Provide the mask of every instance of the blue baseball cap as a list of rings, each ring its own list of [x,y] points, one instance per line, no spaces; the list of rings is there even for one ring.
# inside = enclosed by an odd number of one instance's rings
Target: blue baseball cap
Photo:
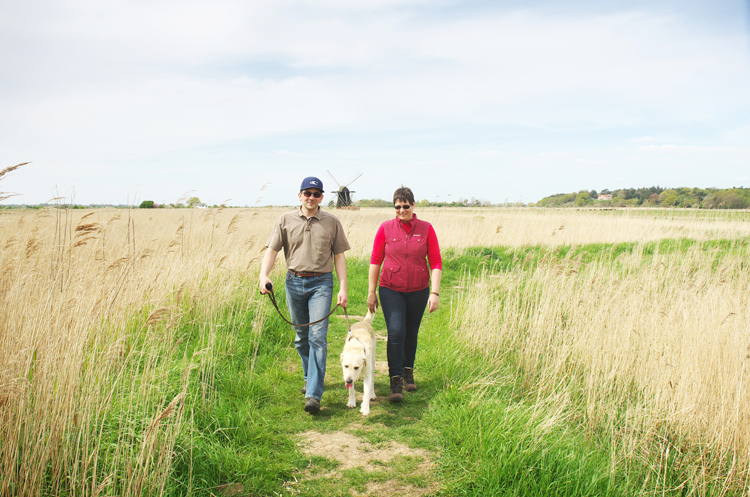
[[[321,180],[316,177],[306,177],[302,182],[300,187],[300,191],[310,188],[314,188],[318,189],[323,193],[323,184]]]

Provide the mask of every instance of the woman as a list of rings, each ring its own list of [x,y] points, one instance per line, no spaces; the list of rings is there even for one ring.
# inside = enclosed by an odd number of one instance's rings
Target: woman
[[[369,273],[368,307],[373,313],[379,304],[376,293],[381,266],[384,265],[379,287],[379,294],[388,332],[387,352],[390,380],[390,402],[402,402],[404,391],[417,391],[413,373],[419,328],[425,307],[432,313],[439,307],[439,289],[442,271],[441,257],[437,237],[431,224],[418,218],[414,212],[414,195],[410,189],[403,186],[395,191],[393,201],[397,218],[384,222],[379,228],[375,237]]]

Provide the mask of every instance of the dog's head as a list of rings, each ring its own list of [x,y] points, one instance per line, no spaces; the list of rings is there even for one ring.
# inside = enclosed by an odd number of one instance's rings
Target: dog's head
[[[347,388],[351,388],[352,383],[357,380],[366,365],[366,359],[361,349],[354,349],[350,350],[345,350],[341,355],[341,364],[343,372],[343,377],[346,384]]]

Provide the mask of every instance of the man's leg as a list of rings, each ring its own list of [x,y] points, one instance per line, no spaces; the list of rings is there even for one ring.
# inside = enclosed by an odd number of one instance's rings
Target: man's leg
[[[308,385],[306,396],[320,400],[324,391],[324,384],[327,356],[327,333],[329,320],[328,318],[320,322],[309,326],[308,342],[309,346],[309,355],[307,371]],[[318,277],[307,278],[305,284],[309,296],[308,305],[310,321],[316,321],[329,313],[331,308],[333,292],[333,277],[331,272]]]
[[[287,304],[290,313],[291,321],[294,323],[301,324],[310,322],[308,307],[308,298],[305,294],[303,279],[287,273],[285,285]],[[295,340],[295,346],[302,362],[305,383],[307,382],[308,374],[309,352],[310,348],[308,339],[309,335],[309,326],[295,328],[296,335]]]

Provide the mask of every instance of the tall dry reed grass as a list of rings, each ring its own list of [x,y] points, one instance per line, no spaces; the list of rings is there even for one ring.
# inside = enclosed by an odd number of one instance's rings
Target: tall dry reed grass
[[[237,292],[245,292],[244,305],[251,308],[257,300],[255,292],[247,292],[246,278],[255,278],[262,245],[275,213],[261,210],[157,211],[111,210],[84,212],[62,208],[0,215],[0,403],[0,495],[30,495],[53,493],[139,495],[160,493],[171,470],[172,446],[185,421],[185,396],[199,369],[202,378],[210,378],[212,361],[212,314],[238,299]],[[205,348],[185,359],[181,377],[173,378],[174,358],[184,351],[175,335],[176,325],[193,315],[205,317]]]
[[[259,297],[255,288],[264,243],[276,218],[287,209],[133,210],[87,211],[50,208],[37,211],[0,212],[0,495],[74,494],[80,496],[161,494],[172,471],[175,439],[190,421],[185,401],[198,382],[211,381],[216,337],[215,320],[222,309],[239,301],[245,310],[254,308]],[[499,346],[515,335],[522,318],[528,323],[525,362],[539,356],[535,345],[563,339],[562,331],[546,336],[548,322],[558,319],[556,309],[566,309],[576,324],[582,311],[601,326],[585,328],[592,333],[608,330],[605,337],[576,341],[569,353],[591,358],[592,399],[605,398],[605,386],[630,364],[619,356],[591,352],[584,344],[623,342],[653,362],[643,370],[658,406],[677,406],[665,412],[674,419],[710,417],[715,404],[722,408],[720,419],[746,424],[745,391],[730,380],[744,361],[720,355],[736,345],[736,351],[748,346],[738,337],[740,323],[747,322],[746,309],[739,305],[743,290],[736,263],[728,263],[721,289],[736,288],[728,299],[719,299],[716,276],[693,254],[698,273],[684,272],[687,265],[670,263],[632,276],[602,272],[567,277],[553,276],[545,269],[539,268],[541,306],[549,302],[550,317],[527,314],[506,317],[493,328],[509,331],[493,334]],[[670,218],[617,212],[420,209],[417,214],[435,225],[442,247],[549,245],[660,239],[665,237],[730,238],[749,235],[748,223],[689,215]],[[377,225],[393,216],[392,208],[338,212],[353,248],[347,256],[368,257]],[[709,440],[723,444],[734,436],[740,448],[746,440],[717,419],[684,424],[686,432],[710,434]],[[199,316],[203,347],[188,354],[176,334],[179,324],[193,321]],[[662,289],[658,274],[675,270],[674,278],[693,281],[697,289]],[[481,312],[497,313],[488,289],[481,309],[467,304],[467,323],[482,321]],[[692,354],[700,340],[698,332],[710,323],[718,330],[694,361]],[[699,366],[720,365],[727,375],[713,381],[698,372]],[[600,293],[579,282],[616,280],[611,286],[592,285],[606,292]],[[519,292],[512,279],[492,281],[512,292]],[[688,395],[700,378],[706,398]],[[662,326],[658,339],[645,332],[654,322]],[[264,320],[261,313],[253,327],[257,341]],[[627,317],[625,309],[639,309],[654,310]],[[174,358],[183,356],[181,371],[174,373]],[[695,328],[681,343],[682,327]],[[607,305],[630,298],[615,309]],[[673,382],[669,390],[664,390],[664,380]],[[644,338],[636,341],[635,328]]]
[[[611,441],[617,466],[624,469],[635,459],[676,469],[698,494],[704,494],[708,488],[747,489],[750,464],[750,314],[750,264],[747,238],[726,246],[699,243],[684,251],[644,255],[644,244],[637,244],[633,252],[615,256],[605,253],[591,263],[581,264],[581,256],[563,259],[547,256],[537,265],[521,261],[512,271],[469,278],[463,285],[473,290],[462,292],[456,313],[457,334],[466,338],[491,361],[511,360],[518,365],[518,380],[535,395],[554,405],[593,435],[604,433]]]

